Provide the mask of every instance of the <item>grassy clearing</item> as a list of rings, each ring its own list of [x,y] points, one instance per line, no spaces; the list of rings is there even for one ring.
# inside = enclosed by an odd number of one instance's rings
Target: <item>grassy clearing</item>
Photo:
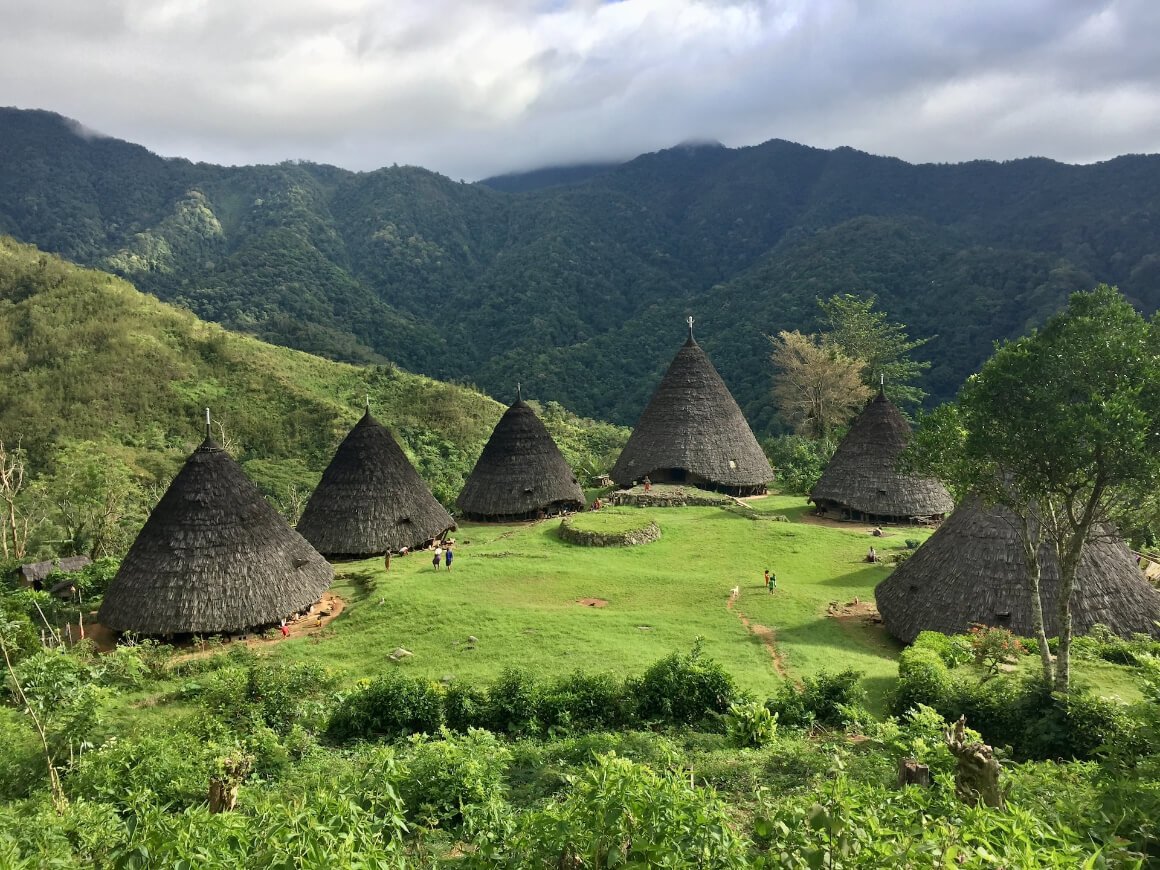
[[[597,512],[580,513],[568,518],[566,522],[571,527],[578,530],[602,534],[621,534],[645,528],[657,519],[653,512],[624,509],[610,509]]]
[[[826,616],[831,601],[872,600],[873,586],[889,574],[890,567],[862,562],[869,540],[865,532],[809,525],[799,521],[806,510],[799,497],[772,496],[751,502],[754,518],[712,507],[647,510],[611,507],[592,517],[608,523],[654,518],[663,530],[661,540],[635,549],[578,548],[559,541],[555,521],[509,526],[466,524],[458,533],[453,571],[435,570],[424,552],[392,561],[389,578],[378,559],[339,565],[335,590],[349,605],[322,638],[297,639],[275,646],[273,656],[323,662],[350,679],[369,677],[395,667],[433,678],[490,679],[509,665],[527,666],[546,676],[583,669],[635,674],[673,650],[689,648],[697,634],[704,637],[705,652],[721,662],[743,686],[764,696],[780,681],[768,651],[742,624],[740,616],[772,629],[791,677],[851,667],[864,671],[876,709],[896,675],[897,644],[878,626]],[[874,542],[884,556],[905,548],[905,537],[926,537],[928,532],[906,528]],[[764,591],[762,573],[767,566],[779,576],[775,594]],[[400,665],[385,658],[398,645],[415,653]],[[742,590],[732,612],[726,605],[733,586]],[[599,609],[577,603],[589,597],[609,602]],[[767,521],[775,513],[789,516],[789,523]],[[472,634],[480,640],[470,650],[464,642]]]

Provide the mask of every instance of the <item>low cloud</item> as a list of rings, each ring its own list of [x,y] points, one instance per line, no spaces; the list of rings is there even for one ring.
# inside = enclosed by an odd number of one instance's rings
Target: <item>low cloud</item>
[[[824,147],[848,145],[917,162],[1044,155],[1067,161],[1092,161],[1122,153],[1160,150],[1160,57],[1150,40],[1160,29],[1160,5],[1148,0],[962,0],[873,3],[856,0],[557,0],[394,0],[72,0],[8,0],[0,10],[0,103],[58,111],[100,131],[146,145],[159,153],[225,163],[271,162],[299,157],[364,170],[395,162],[421,165],[464,179],[555,163],[624,158],[698,137],[746,146],[775,136]]]

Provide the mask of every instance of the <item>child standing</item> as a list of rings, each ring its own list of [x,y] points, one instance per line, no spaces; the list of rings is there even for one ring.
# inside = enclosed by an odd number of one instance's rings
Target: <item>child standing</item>
[[[450,546],[447,546],[444,552],[444,562],[446,570],[450,572],[453,558],[453,552]]]
[[[440,566],[441,559],[443,552],[442,547],[437,544],[434,552],[432,564],[437,571]]]

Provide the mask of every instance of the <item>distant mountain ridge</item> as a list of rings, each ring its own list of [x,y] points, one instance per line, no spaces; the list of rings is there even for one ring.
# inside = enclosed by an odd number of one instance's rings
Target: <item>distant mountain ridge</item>
[[[1105,281],[1116,284],[1148,314],[1160,305],[1160,157],[1136,155],[1083,167],[1043,159],[918,166],[845,148],[828,151],[778,140],[746,148],[676,147],[596,171],[542,170],[504,182],[527,190],[513,193],[457,182],[417,167],[392,167],[362,174],[310,163],[228,168],[163,158],[119,140],[77,136],[68,120],[50,113],[0,109],[0,230],[82,263],[114,271],[163,299],[187,306],[199,315],[279,343],[350,361],[393,361],[431,376],[467,380],[504,397],[518,380],[586,415],[632,424],[683,338],[683,317],[694,313],[699,339],[759,433],[777,426],[770,399],[767,332],[817,326],[816,299],[836,292],[877,293],[885,309],[918,336],[937,335],[923,350],[934,361],[926,385],[936,398],[947,398],[990,352],[994,340],[1021,333],[1061,306],[1068,293]]]

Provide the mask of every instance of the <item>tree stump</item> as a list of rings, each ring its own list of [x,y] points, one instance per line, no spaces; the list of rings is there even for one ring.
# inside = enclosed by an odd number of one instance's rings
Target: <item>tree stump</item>
[[[928,765],[918,763],[916,759],[910,758],[901,758],[898,764],[898,784],[900,788],[909,785],[917,785],[927,787],[931,786],[931,777]]]
[[[956,759],[956,795],[962,802],[975,807],[981,802],[987,806],[995,808],[1004,808],[1004,799],[999,784],[1001,766],[994,756],[994,748],[977,741],[968,742],[965,733],[965,716],[961,716],[957,722],[946,729],[946,740],[949,750]]]
[[[251,768],[252,760],[249,756],[219,758],[216,772],[210,776],[208,800],[210,813],[220,813],[235,810],[239,787]]]

